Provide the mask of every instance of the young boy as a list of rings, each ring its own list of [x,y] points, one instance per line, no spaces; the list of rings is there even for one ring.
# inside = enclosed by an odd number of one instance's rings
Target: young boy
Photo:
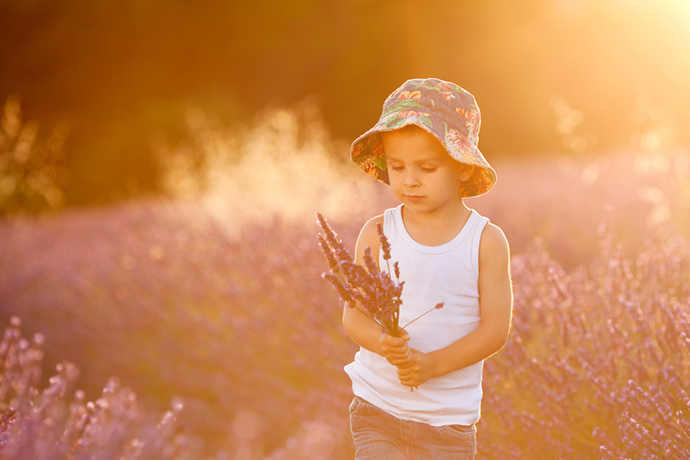
[[[376,225],[380,222],[391,245],[391,263],[398,261],[403,288],[400,324],[405,324],[442,301],[445,305],[409,325],[398,338],[385,334],[357,308],[344,308],[343,322],[346,332],[361,347],[354,361],[344,368],[351,378],[355,397],[350,407],[350,420],[357,460],[428,459],[473,459],[476,453],[475,424],[480,418],[481,387],[483,360],[495,353],[504,345],[509,331],[512,307],[508,244],[502,231],[464,203],[462,198],[481,195],[493,187],[497,177],[477,147],[481,114],[473,96],[455,84],[436,79],[408,80],[386,100],[378,123],[353,143],[350,154],[353,162],[372,177],[389,185],[401,204],[366,222],[357,240],[355,262],[363,263],[364,248],[372,247],[375,260],[384,267]]]

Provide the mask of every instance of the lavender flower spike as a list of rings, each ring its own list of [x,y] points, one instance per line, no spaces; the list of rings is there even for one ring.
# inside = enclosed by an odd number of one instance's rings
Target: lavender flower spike
[[[376,229],[379,236],[382,252],[383,250],[383,256],[384,260],[390,260],[391,256],[390,252],[391,248],[390,244],[386,236],[383,231],[382,223],[376,223]]]
[[[328,244],[325,237],[322,235],[318,235],[320,245],[325,256],[328,261],[330,269],[333,273],[337,273],[339,269],[337,261],[333,251]]]
[[[405,325],[402,329],[404,329],[411,324],[424,316],[434,310],[443,308],[444,304],[445,303],[438,303],[435,307],[425,312],[412,320]]]

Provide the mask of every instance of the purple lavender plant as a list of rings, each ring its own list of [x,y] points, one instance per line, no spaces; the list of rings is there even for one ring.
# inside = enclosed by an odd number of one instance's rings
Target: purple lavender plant
[[[400,273],[397,261],[393,266],[396,282],[390,276],[390,245],[380,223],[377,226],[383,257],[387,264],[388,271],[381,271],[374,260],[371,246],[364,249],[364,266],[356,264],[338,237],[321,214],[317,213],[318,222],[325,233],[318,235],[320,245],[329,264],[330,272],[321,275],[331,283],[349,308],[356,308],[381,327],[381,330],[394,337],[400,337],[400,331],[413,322],[432,311],[443,307],[443,303],[439,303],[434,307],[411,321],[401,328],[399,324],[399,309],[402,302],[401,296],[404,283],[399,280]]]

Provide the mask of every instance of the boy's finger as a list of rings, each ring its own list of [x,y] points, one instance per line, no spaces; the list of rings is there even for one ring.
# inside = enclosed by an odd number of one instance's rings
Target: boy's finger
[[[410,364],[412,360],[411,361],[411,356],[409,352],[405,354],[393,355],[391,357],[391,362],[395,361],[394,362],[394,364],[398,365],[405,364]]]
[[[406,339],[405,339],[401,337],[392,337],[389,343],[393,345],[393,346],[402,347],[407,346]]]
[[[406,361],[411,360],[411,354],[409,350],[406,350],[401,349],[397,350],[388,350],[385,354],[389,359],[404,360]]]
[[[381,344],[382,350],[387,354],[405,354],[409,349],[407,344],[408,343],[400,339],[393,341],[382,341]]]
[[[406,352],[409,348],[406,342],[403,342],[399,344],[387,344],[390,349],[402,353]]]
[[[385,343],[391,346],[401,346],[406,343],[401,337],[394,337],[387,334],[384,334],[381,338],[381,342]]]
[[[407,361],[411,360],[411,354],[409,350],[402,350],[396,351],[390,350],[385,353],[385,356],[390,360]]]

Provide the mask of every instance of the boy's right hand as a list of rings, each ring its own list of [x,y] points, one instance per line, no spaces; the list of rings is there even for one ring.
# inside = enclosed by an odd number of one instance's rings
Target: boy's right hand
[[[405,368],[411,366],[411,353],[407,342],[410,338],[409,334],[404,330],[401,330],[401,337],[394,337],[384,333],[380,339],[380,346],[384,357],[393,365],[399,368]]]

